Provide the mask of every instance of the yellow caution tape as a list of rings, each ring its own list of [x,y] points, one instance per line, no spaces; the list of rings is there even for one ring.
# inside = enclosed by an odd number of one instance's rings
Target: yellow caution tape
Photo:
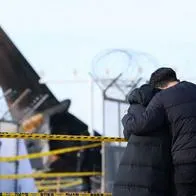
[[[100,172],[68,172],[64,173],[41,173],[25,174],[16,174],[4,175],[0,175],[0,179],[14,179],[31,178],[45,178],[62,177],[71,177],[88,176],[100,176],[103,174]]]
[[[34,153],[25,155],[21,155],[12,157],[0,157],[0,162],[5,162],[16,161],[24,159],[32,159],[41,157],[46,156],[55,155],[57,154],[68,153],[81,150],[97,147],[101,145],[102,144],[92,144],[84,146],[80,146],[65,148],[56,150],[48,151],[49,152]]]
[[[37,186],[37,187],[39,191],[54,190],[64,188],[68,188],[74,186],[76,186],[82,184],[82,180],[78,180],[76,181],[70,182],[65,184],[61,184],[57,185],[59,184],[54,185],[50,186],[52,185],[48,186],[47,186],[41,185],[43,186]]]
[[[47,193],[47,192],[45,193],[0,193],[0,196],[112,196],[112,194],[110,193],[87,193],[83,192],[85,193],[81,192],[71,192],[55,193],[49,193],[51,192]]]
[[[44,134],[26,133],[15,133],[1,132],[0,134],[0,138],[9,138],[26,139],[35,139],[52,140],[70,141],[83,141],[100,142],[126,142],[127,140],[123,138],[117,137],[109,137],[91,136],[85,136],[67,135],[62,135]]]

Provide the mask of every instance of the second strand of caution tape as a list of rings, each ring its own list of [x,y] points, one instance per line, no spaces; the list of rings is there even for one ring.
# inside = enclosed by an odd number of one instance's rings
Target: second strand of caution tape
[[[48,178],[65,177],[74,177],[91,176],[100,176],[103,174],[100,172],[67,172],[63,173],[40,173],[24,174],[14,174],[4,175],[0,175],[0,179],[14,179],[31,178]]]
[[[57,154],[68,153],[76,151],[83,150],[91,148],[93,148],[97,147],[101,145],[100,143],[95,143],[97,144],[93,144],[82,146],[78,146],[74,147],[66,148],[55,150],[49,151],[47,152],[35,153],[24,155],[20,155],[12,157],[0,157],[0,162],[4,162],[17,161],[24,159],[32,159],[41,157],[46,156],[55,155]]]

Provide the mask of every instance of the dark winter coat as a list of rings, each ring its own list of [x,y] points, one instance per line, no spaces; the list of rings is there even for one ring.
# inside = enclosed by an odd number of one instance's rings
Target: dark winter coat
[[[161,128],[165,122],[165,121],[169,122],[172,133],[172,156],[174,167],[175,195],[189,196],[196,195],[196,85],[188,82],[183,81],[174,86],[162,91],[156,95],[154,97],[151,101],[143,114],[134,113],[132,116],[128,114],[123,118],[123,123],[126,128],[128,132],[133,133],[137,135],[151,134],[156,131],[160,130],[160,126]]]
[[[125,138],[128,138],[128,143],[121,161],[113,188],[113,196],[170,196],[171,187],[171,178],[170,174],[171,170],[170,142],[168,128],[165,128],[163,132],[154,133],[148,136],[139,136],[133,135],[125,126],[124,132]],[[136,113],[140,115],[145,111],[145,107],[154,95],[155,91],[145,84],[141,89],[134,91],[129,98],[129,101],[132,103],[128,111],[130,116],[131,115]]]

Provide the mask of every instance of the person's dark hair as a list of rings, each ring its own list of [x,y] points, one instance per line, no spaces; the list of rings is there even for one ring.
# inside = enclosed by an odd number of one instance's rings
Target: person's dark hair
[[[180,81],[177,78],[176,73],[173,69],[164,67],[158,69],[154,72],[151,75],[149,83],[152,87],[157,88],[163,88],[168,85],[169,82],[178,81]]]

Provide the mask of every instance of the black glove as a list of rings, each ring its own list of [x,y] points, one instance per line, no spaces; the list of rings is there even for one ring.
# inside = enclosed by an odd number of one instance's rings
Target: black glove
[[[146,107],[155,94],[161,90],[157,89],[156,89],[149,85],[149,84],[145,84],[143,85],[139,88],[137,88],[131,92],[128,96],[128,102],[131,104],[140,104]]]

